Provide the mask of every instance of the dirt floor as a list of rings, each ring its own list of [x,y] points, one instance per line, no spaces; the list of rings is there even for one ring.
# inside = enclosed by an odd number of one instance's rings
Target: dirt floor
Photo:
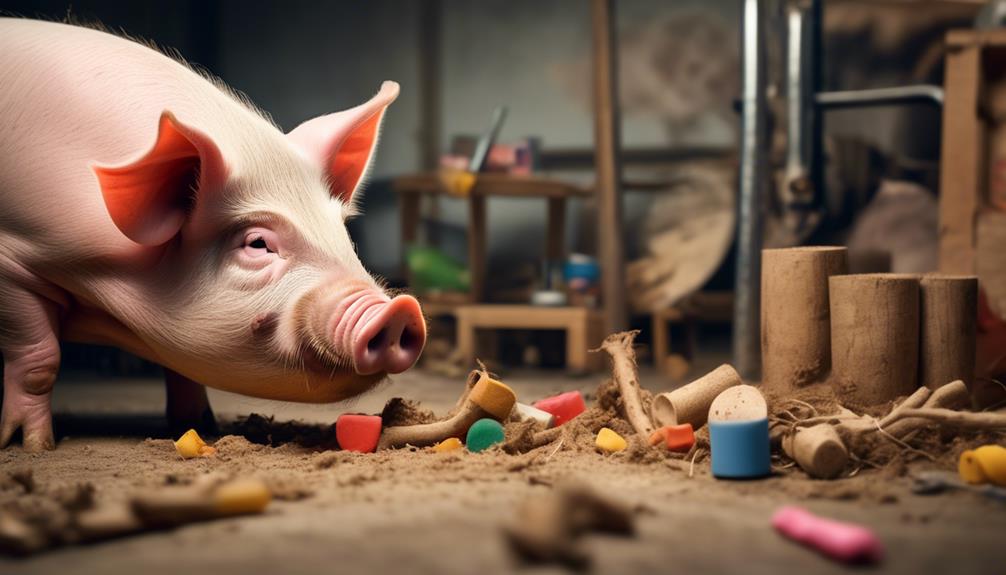
[[[524,566],[509,549],[501,526],[513,520],[519,503],[569,478],[579,478],[634,510],[635,536],[588,535],[581,542],[597,573],[837,573],[849,570],[780,537],[768,524],[772,512],[783,504],[800,504],[822,515],[868,524],[881,536],[888,555],[880,567],[868,570],[888,573],[1002,573],[1001,547],[1006,528],[1006,505],[961,492],[922,496],[910,492],[910,474],[921,469],[948,467],[956,453],[945,453],[936,464],[925,460],[878,470],[863,468],[854,477],[830,482],[809,480],[792,468],[778,470],[771,478],[754,481],[721,481],[710,477],[708,457],[695,464],[692,477],[688,460],[641,456],[634,449],[612,455],[549,446],[524,454],[410,451],[357,454],[323,449],[329,426],[342,411],[378,412],[390,396],[407,396],[441,415],[454,405],[464,382],[413,370],[351,406],[302,406],[261,401],[214,392],[210,395],[220,420],[229,422],[252,413],[276,417],[273,422],[224,427],[235,433],[217,440],[217,457],[183,461],[177,457],[159,412],[163,404],[162,387],[155,381],[60,381],[56,393],[57,429],[62,438],[55,452],[28,455],[15,447],[0,452],[0,472],[31,468],[37,489],[54,493],[88,483],[99,501],[122,499],[137,488],[184,482],[209,471],[264,478],[278,497],[263,515],[217,521],[84,546],[66,547],[25,559],[0,559],[0,573],[100,573],[111,574],[209,572],[219,575],[257,573],[503,573],[521,569],[536,573],[564,572],[564,566]],[[572,379],[554,371],[503,374],[522,400],[531,400],[574,387],[591,393],[604,375]],[[659,392],[670,386],[663,378],[644,369],[640,379],[644,387]],[[294,441],[288,420],[320,423]]]

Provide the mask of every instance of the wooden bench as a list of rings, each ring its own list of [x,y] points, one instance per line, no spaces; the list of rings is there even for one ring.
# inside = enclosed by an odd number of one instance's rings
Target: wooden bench
[[[566,331],[566,366],[571,373],[580,374],[601,368],[604,359],[598,354],[588,354],[588,350],[599,346],[603,338],[603,318],[600,312],[582,307],[550,307],[504,304],[484,304],[480,305],[464,305],[456,308],[458,353],[468,365],[473,365],[476,358],[477,348],[476,330],[483,329],[558,329]]]

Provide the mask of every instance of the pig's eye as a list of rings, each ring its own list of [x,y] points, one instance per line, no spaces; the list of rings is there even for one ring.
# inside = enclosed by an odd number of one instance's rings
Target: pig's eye
[[[244,253],[251,257],[260,257],[270,253],[277,253],[263,233],[254,232],[249,234],[245,238],[243,248]]]

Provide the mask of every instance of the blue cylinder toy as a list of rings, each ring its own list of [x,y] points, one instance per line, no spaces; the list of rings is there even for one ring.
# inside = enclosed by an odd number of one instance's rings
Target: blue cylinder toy
[[[713,475],[718,478],[756,478],[770,475],[770,449],[768,419],[758,419],[746,421],[709,421],[709,428],[711,451],[711,467]]]

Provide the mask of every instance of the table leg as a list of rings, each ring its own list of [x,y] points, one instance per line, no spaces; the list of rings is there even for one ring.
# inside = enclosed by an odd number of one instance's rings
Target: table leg
[[[406,263],[406,249],[417,241],[418,237],[418,230],[421,217],[421,195],[409,193],[399,193],[400,211],[401,240],[402,258],[402,276],[408,279],[411,285],[411,278],[409,278],[408,267]]]
[[[487,237],[486,198],[481,196],[469,196],[468,262],[471,284],[470,294],[472,303],[480,303],[485,301],[487,253],[486,245]]]
[[[456,318],[456,338],[458,355],[462,358],[463,364],[466,368],[474,365],[476,350],[476,335],[473,323],[466,313],[459,309]]]
[[[563,261],[565,257],[565,214],[566,198],[548,198],[548,215],[547,228],[546,251],[545,257],[549,263],[557,263]]]
[[[588,354],[588,315],[585,313],[568,323],[566,330],[566,361],[568,371],[575,374],[582,374],[587,372]]]
[[[655,366],[659,372],[663,372],[670,350],[670,330],[669,323],[660,312],[654,312],[652,316],[653,357]]]

